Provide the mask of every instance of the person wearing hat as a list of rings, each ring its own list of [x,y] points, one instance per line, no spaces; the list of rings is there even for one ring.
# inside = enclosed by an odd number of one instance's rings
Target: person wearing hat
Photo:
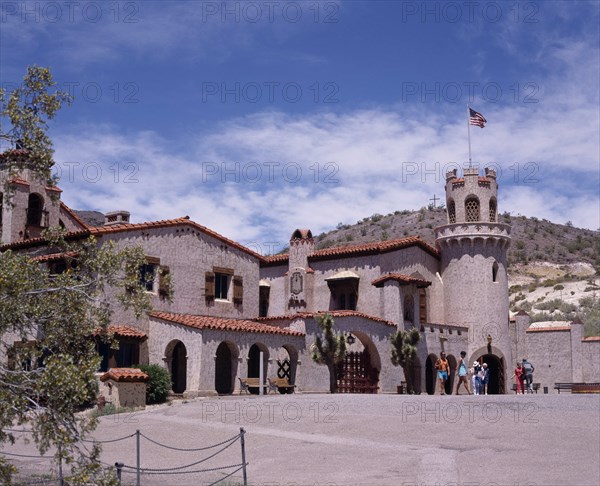
[[[446,353],[442,351],[440,358],[436,362],[435,366],[438,372],[438,377],[440,388],[440,394],[445,396],[445,384],[449,377],[449,364],[446,358]]]

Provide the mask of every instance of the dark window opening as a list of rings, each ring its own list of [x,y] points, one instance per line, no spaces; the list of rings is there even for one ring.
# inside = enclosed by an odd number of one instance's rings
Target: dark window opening
[[[43,200],[40,195],[34,194],[30,194],[29,196],[27,212],[27,225],[36,226],[42,226],[43,220]]]
[[[492,278],[493,282],[497,282],[498,270],[498,265],[495,261],[492,267]]]
[[[267,317],[268,315],[269,306],[270,288],[268,287],[260,287],[259,294],[259,317]]]
[[[228,300],[229,286],[231,276],[229,275],[219,273],[215,273],[215,298],[217,299]]]
[[[358,281],[351,280],[353,281],[341,281],[338,283],[330,284],[331,292],[331,310],[357,310],[358,288]]]
[[[140,267],[140,284],[144,287],[146,291],[150,292],[154,292],[154,287],[156,272],[156,265],[151,263],[147,263]]]
[[[100,371],[104,372],[111,368],[122,367],[130,367],[139,363],[139,347],[138,343],[125,341],[119,341],[119,349],[111,349],[110,344],[102,342],[97,343],[97,347],[98,353],[102,358],[100,367]]]

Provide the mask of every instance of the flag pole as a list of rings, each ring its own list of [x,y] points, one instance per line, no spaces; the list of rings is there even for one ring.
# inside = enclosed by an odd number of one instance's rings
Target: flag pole
[[[467,106],[467,118],[468,138],[469,158],[469,168],[473,167],[472,166],[471,149],[470,123],[470,108],[468,103]]]

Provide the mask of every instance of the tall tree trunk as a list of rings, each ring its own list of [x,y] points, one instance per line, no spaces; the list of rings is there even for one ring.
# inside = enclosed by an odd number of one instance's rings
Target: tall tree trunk
[[[335,365],[332,364],[328,365],[328,366],[330,381],[330,393],[337,393],[337,370]]]

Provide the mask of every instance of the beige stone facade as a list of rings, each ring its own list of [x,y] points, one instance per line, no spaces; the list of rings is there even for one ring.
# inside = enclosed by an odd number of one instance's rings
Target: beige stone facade
[[[510,245],[510,226],[498,222],[498,187],[494,171],[486,169],[484,176],[468,168],[460,179],[454,171],[446,179],[447,224],[436,229],[436,248],[415,237],[346,247],[316,250],[311,231],[299,229],[292,232],[289,254],[265,257],[186,218],[131,225],[127,211],[108,213],[105,227],[89,228],[60,201],[60,190],[35,182],[27,172],[14,180],[14,204],[2,206],[2,249],[29,252],[35,243],[37,259],[44,241],[34,239],[45,226],[61,225],[78,237],[96,236],[100,245],[112,240],[122,247],[137,246],[143,248],[154,278],[145,282],[155,311],[139,320],[115,304],[112,318],[123,348],[110,359],[118,366],[133,366],[135,360],[162,365],[171,372],[174,393],[188,396],[237,393],[242,379],[259,376],[261,355],[263,360],[262,378],[285,378],[301,392],[326,392],[329,388],[328,370],[311,359],[311,348],[319,331],[316,318],[327,311],[333,315],[336,329],[347,338],[349,352],[340,381],[343,391],[394,392],[405,379],[401,369],[391,365],[389,336],[397,330],[418,329],[422,337],[418,346],[417,389],[422,393],[438,393],[434,364],[442,351],[447,352],[453,381],[460,352],[466,350],[469,363],[477,359],[488,363],[491,370],[490,393],[510,393],[511,377],[516,360],[527,357],[536,368],[534,381],[550,387],[556,381],[598,381],[600,340],[583,340],[582,325],[575,323],[543,330],[531,328],[528,315],[521,313],[509,320],[506,248]],[[162,293],[160,272],[169,273],[175,298],[170,303]],[[52,257],[41,257],[40,263],[50,263]],[[28,220],[29,213],[46,219]],[[449,383],[446,392],[454,392],[455,384]]]

